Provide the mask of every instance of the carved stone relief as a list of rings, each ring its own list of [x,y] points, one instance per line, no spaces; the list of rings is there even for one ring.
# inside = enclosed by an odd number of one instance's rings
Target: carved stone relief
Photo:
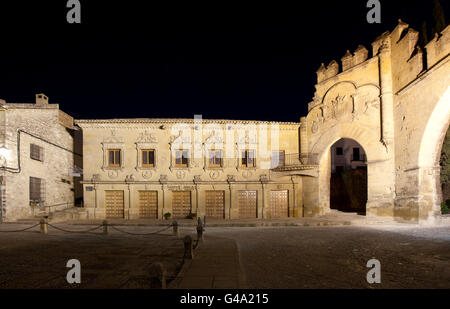
[[[140,133],[136,142],[139,143],[156,143],[158,142],[157,137],[153,134],[147,131],[143,131],[145,132]]]
[[[112,179],[116,179],[117,178],[119,174],[117,170],[112,170],[108,171],[108,177]]]
[[[180,180],[185,178],[186,174],[186,172],[181,170],[180,170],[176,172],[176,175],[177,179],[181,179]]]
[[[242,172],[242,177],[246,179],[247,179],[253,176],[253,173],[251,171],[245,170]]]
[[[152,172],[150,170],[146,170],[142,172],[142,177],[145,179],[150,179],[152,176]]]
[[[212,171],[209,173],[210,178],[214,180],[218,178],[220,174],[220,172],[218,171],[214,171],[216,170]]]

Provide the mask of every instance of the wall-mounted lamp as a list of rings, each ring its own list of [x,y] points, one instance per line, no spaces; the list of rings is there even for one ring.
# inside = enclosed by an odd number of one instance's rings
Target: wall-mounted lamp
[[[5,145],[1,145],[0,148],[0,167],[5,167],[7,162],[7,159],[9,154],[9,150],[8,149]]]

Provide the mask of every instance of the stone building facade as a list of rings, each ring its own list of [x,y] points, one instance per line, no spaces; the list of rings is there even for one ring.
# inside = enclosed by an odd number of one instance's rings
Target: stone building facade
[[[60,110],[58,104],[49,104],[46,95],[38,94],[35,103],[10,103],[0,99],[0,212],[2,221],[10,221],[48,210],[48,206],[60,207],[73,206],[74,202],[75,186],[76,179],[68,174],[73,170],[76,160],[81,164],[81,157],[74,156],[74,133],[73,118]]]
[[[298,152],[298,135],[299,123],[278,123],[272,122],[183,119],[114,119],[110,120],[77,120],[76,124],[82,128],[83,134],[84,173],[83,177],[84,195],[84,205],[90,218],[123,218],[127,219],[146,218],[160,219],[169,212],[172,218],[184,218],[194,213],[199,217],[222,219],[255,218],[284,218],[302,215],[302,201],[301,178],[293,176],[275,177],[271,171],[272,167],[284,164],[284,155]]]
[[[330,210],[330,185],[331,161],[330,150],[334,143],[343,138],[353,139],[361,145],[367,155],[368,175],[368,191],[367,214],[371,216],[385,216],[408,221],[432,221],[440,212],[441,191],[439,161],[444,138],[448,129],[450,120],[450,26],[441,32],[422,49],[418,45],[419,33],[400,20],[396,28],[383,34],[372,43],[371,52],[361,45],[352,53],[348,52],[341,60],[341,65],[333,60],[328,66],[322,65],[317,72],[316,92],[313,100],[309,105],[309,114],[301,119],[300,150],[302,154],[313,154],[317,156],[317,165],[314,169],[316,177],[304,177],[303,182],[303,198],[306,216],[314,216],[326,213]]]
[[[331,149],[340,140],[349,139],[361,146],[367,168],[367,202],[365,212],[368,216],[380,216],[415,222],[432,222],[440,213],[442,194],[440,179],[441,150],[450,122],[450,26],[441,32],[422,49],[418,45],[419,33],[400,20],[395,29],[384,33],[372,43],[371,51],[360,45],[352,54],[349,50],[340,61],[322,65],[317,72],[316,91],[307,116],[301,118],[299,123],[190,119],[139,119],[79,120],[74,122],[81,128],[84,159],[82,189],[85,207],[90,218],[162,218],[169,213],[175,218],[181,218],[193,213],[200,217],[205,216],[219,219],[308,217],[322,215],[330,211],[330,182],[332,170]],[[73,154],[73,120],[42,96],[37,98],[37,104],[12,104],[1,101],[0,120],[1,164],[1,204],[3,217],[19,217],[30,213],[30,177],[45,179],[45,204],[53,204],[73,200],[73,179],[66,176],[80,158]],[[15,151],[19,136],[21,162]],[[44,154],[43,160],[37,155],[42,147]]]

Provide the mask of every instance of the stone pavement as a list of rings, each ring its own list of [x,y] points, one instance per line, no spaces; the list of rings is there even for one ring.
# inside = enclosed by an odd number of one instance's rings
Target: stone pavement
[[[336,211],[331,211],[330,213],[323,216],[311,218],[297,218],[275,219],[245,219],[225,220],[211,219],[207,218],[206,222],[206,226],[211,227],[251,227],[274,226],[324,226],[371,225],[388,224],[397,223],[393,219],[377,217],[368,217],[362,216],[352,213],[344,213]],[[167,226],[172,224],[172,220],[168,220],[134,219],[130,220],[118,219],[108,219],[109,224],[140,226]],[[76,220],[66,220],[63,224],[78,225],[102,225],[103,219],[78,219]],[[197,220],[187,219],[176,219],[179,226],[192,227],[197,225]],[[21,223],[30,223],[38,222],[40,219],[29,219],[25,220],[21,220]]]
[[[234,240],[226,238],[209,236],[204,236],[205,239],[203,243],[200,243],[194,253],[194,259],[190,260],[186,260],[183,268],[176,279],[169,285],[169,288],[176,289],[232,289],[245,288],[243,273],[240,266],[238,250]]]
[[[166,269],[168,279],[175,277],[181,265],[184,250],[182,241],[178,238],[171,235],[171,231],[163,232],[169,236],[153,235],[132,235],[120,233],[110,228],[109,235],[103,235],[101,230],[88,234],[70,233],[63,232],[50,227],[48,235],[40,234],[38,226],[26,232],[6,233],[1,231],[24,229],[27,226],[14,224],[0,224],[0,258],[2,265],[0,269],[0,289],[150,289],[149,266],[153,263],[162,263]],[[71,259],[78,259],[81,264],[81,284],[67,284],[66,277],[68,269],[65,264]],[[136,233],[149,233],[159,230],[154,227],[123,227],[124,231]],[[70,230],[86,230],[93,227],[87,226],[70,226],[58,224],[59,227]]]
[[[289,227],[290,226],[350,226],[348,225],[357,226],[396,224],[416,224],[416,222],[398,222],[391,218],[379,217],[368,217],[352,213],[346,213],[333,210],[327,214],[319,217],[309,218],[262,219],[238,219],[228,220],[211,219],[207,218],[206,222],[206,226],[213,227],[257,227],[270,226],[274,227],[283,226]],[[137,226],[166,226],[171,225],[173,220],[139,219],[133,219],[129,220],[123,219],[108,219],[108,223],[111,224]],[[101,225],[104,219],[68,219],[61,221],[54,221],[50,218],[49,222],[57,222],[72,225]],[[186,227],[193,227],[197,225],[197,220],[187,219],[176,219],[179,226]],[[450,225],[450,215],[439,216],[436,221],[432,222],[432,225]],[[29,218],[25,219],[21,219],[16,223],[29,224],[38,223],[41,218]],[[205,219],[202,217],[202,221]]]

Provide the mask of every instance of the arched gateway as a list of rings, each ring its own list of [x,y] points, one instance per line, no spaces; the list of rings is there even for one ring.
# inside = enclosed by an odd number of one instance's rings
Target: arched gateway
[[[308,116],[301,119],[300,138],[300,158],[315,158],[308,162],[309,173],[302,173],[304,216],[325,215],[330,209],[330,185],[331,163],[330,148],[337,141],[343,138],[353,139],[363,147],[367,156],[367,215],[391,217],[401,220],[416,221],[431,221],[439,214],[441,197],[439,177],[439,161],[442,144],[449,125],[450,113],[450,26],[426,45],[426,54],[418,46],[418,33],[400,20],[398,26],[391,32],[386,32],[373,42],[371,59],[368,50],[361,46],[352,55],[349,51],[342,59],[342,67],[334,60],[326,67],[322,64],[317,73],[318,81],[314,98],[310,104]]]

